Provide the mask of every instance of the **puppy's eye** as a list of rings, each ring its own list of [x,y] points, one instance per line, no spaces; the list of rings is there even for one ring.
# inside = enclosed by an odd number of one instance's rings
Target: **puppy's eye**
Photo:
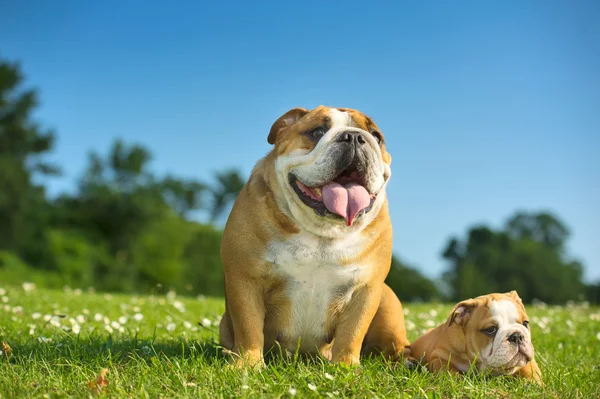
[[[491,326],[482,330],[483,333],[489,336],[493,336],[497,333],[498,329],[498,327],[496,326]]]
[[[318,140],[322,137],[324,136],[325,132],[324,128],[320,127],[318,127],[310,132],[309,135],[312,138],[316,140]]]
[[[523,323],[522,323],[524,327],[528,328],[529,324],[529,321],[523,321]]]
[[[373,131],[372,134],[374,138],[375,138],[379,145],[380,144],[383,142],[383,138],[380,132],[376,131]]]

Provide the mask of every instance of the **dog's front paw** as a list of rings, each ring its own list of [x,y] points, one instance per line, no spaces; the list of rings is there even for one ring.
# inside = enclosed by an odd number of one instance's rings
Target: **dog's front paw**
[[[241,369],[248,369],[258,371],[260,371],[266,367],[262,353],[254,351],[245,352],[241,355],[235,351],[226,350],[224,353],[231,356],[230,363],[229,361],[228,367],[234,369],[240,370]]]

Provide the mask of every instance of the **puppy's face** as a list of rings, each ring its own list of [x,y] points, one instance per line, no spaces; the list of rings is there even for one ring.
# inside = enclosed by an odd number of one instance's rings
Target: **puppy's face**
[[[449,325],[457,324],[457,328],[462,328],[465,335],[466,349],[470,359],[476,361],[477,368],[482,371],[489,371],[493,374],[513,374],[533,359],[534,353],[529,325],[529,320],[521,300],[516,291],[504,294],[492,294],[461,302],[454,309],[449,319]]]
[[[316,234],[327,237],[335,237],[362,229],[374,219],[385,200],[385,186],[391,175],[391,156],[386,152],[384,138],[380,130],[370,118],[355,110],[321,106],[311,111],[299,108],[291,110],[277,120],[271,130],[268,141],[275,145],[276,159],[275,166],[278,182],[281,189],[280,206],[304,228]]]

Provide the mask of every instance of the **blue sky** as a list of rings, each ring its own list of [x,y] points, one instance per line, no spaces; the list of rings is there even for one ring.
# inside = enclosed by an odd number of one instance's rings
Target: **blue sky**
[[[393,159],[389,194],[394,232],[394,252],[432,277],[445,270],[440,253],[450,235],[464,236],[468,226],[482,222],[498,228],[516,209],[553,211],[573,230],[568,252],[585,263],[587,279],[600,280],[600,31],[600,2],[522,1],[495,2],[371,2],[273,2],[22,1],[2,2],[0,17],[0,57],[21,61],[29,84],[40,88],[42,105],[37,115],[42,123],[57,130],[58,141],[52,157],[63,167],[64,177],[47,181],[51,194],[72,189],[86,164],[88,150],[105,151],[116,137],[148,146],[154,152],[153,170],[208,180],[215,170],[235,166],[248,174],[256,160],[271,150],[266,140],[271,124],[288,109],[298,106],[311,108],[321,104],[358,109],[373,117],[384,133]]]

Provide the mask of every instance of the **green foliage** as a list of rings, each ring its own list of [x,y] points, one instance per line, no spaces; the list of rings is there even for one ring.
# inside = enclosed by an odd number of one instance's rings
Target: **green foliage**
[[[0,282],[4,285],[19,285],[25,280],[34,283],[40,287],[59,287],[63,284],[61,276],[59,274],[38,269],[33,268],[24,262],[23,260],[13,253],[8,251],[0,251]]]
[[[578,262],[566,259],[562,250],[569,231],[558,219],[547,213],[534,214],[519,213],[510,218],[504,230],[494,231],[484,225],[470,228],[466,242],[460,242],[456,239],[451,239],[446,247],[443,255],[449,264],[449,270],[445,273],[445,278],[452,290],[451,299],[459,300],[491,292],[517,290],[524,301],[529,302],[535,299],[550,303],[562,303],[571,299],[582,299],[585,295],[585,288],[582,282],[582,267]]]
[[[74,232],[58,230],[49,230],[47,234],[48,252],[49,258],[52,262],[51,267],[54,270],[61,276],[65,284],[71,286],[92,286],[94,283],[94,272],[98,259],[98,252],[101,247],[96,247],[80,235]]]
[[[25,258],[31,259],[39,253],[39,242],[44,227],[41,208],[45,205],[43,188],[33,183],[33,176],[38,175],[50,175],[58,173],[58,168],[43,161],[43,157],[52,147],[54,140],[53,133],[39,127],[32,119],[32,114],[38,103],[36,91],[21,88],[23,78],[18,65],[0,61],[0,234],[0,249],[10,250]]]
[[[221,239],[221,232],[215,229],[211,226],[203,225],[196,225],[184,253],[185,264],[183,276],[185,283],[183,287],[185,292],[192,292],[201,293],[205,295],[220,296],[224,295],[224,281],[223,270],[219,251]]]
[[[386,282],[396,294],[401,301],[411,301],[409,302],[440,300],[442,299],[442,294],[434,282],[426,277],[416,269],[402,263],[395,255],[392,259],[391,269],[387,277]]]

